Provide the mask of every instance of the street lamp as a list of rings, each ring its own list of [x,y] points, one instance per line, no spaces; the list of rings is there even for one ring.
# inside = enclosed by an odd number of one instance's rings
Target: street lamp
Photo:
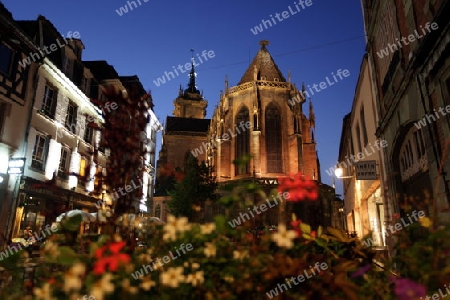
[[[351,178],[354,176],[342,176],[344,172],[343,169],[344,168],[336,168],[335,170],[335,174],[336,178],[343,179],[347,178]]]

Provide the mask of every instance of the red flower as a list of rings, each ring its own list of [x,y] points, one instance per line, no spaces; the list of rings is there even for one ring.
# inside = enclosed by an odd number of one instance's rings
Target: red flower
[[[109,266],[109,271],[117,271],[120,262],[125,264],[129,263],[131,259],[129,255],[124,253],[120,253],[120,250],[125,246],[125,242],[118,242],[116,243],[112,243],[99,248],[95,252],[94,256],[98,259],[95,263],[94,268],[94,275],[101,275],[106,271],[106,267]],[[103,257],[106,250],[112,255],[107,257]]]
[[[297,234],[298,237],[301,237],[302,235],[302,231],[300,229],[300,224],[303,222],[300,220],[292,220],[291,219],[290,224],[293,228]]]
[[[286,177],[282,177],[278,178],[279,182],[278,191],[283,193],[284,192],[288,192],[289,194],[287,201],[295,202],[309,200],[313,201],[317,200],[319,195],[317,183],[312,180],[303,178],[303,174],[300,172],[292,176]]]

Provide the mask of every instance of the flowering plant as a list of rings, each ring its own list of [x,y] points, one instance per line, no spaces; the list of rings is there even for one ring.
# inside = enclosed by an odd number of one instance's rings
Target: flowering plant
[[[9,284],[10,288],[1,290],[0,299],[84,299],[140,299],[145,298],[162,299],[268,299],[417,299],[438,290],[450,282],[448,262],[450,247],[449,228],[436,228],[426,222],[418,222],[399,232],[398,255],[391,261],[380,262],[375,256],[375,252],[355,237],[349,237],[344,231],[334,228],[313,228],[293,215],[291,220],[279,225],[274,232],[268,230],[258,239],[249,241],[248,232],[253,227],[250,220],[235,228],[230,225],[230,209],[224,215],[216,216],[213,222],[203,224],[191,223],[184,217],[169,216],[166,225],[149,224],[144,230],[151,233],[145,241],[146,246],[131,249],[129,241],[116,234],[102,235],[91,244],[87,253],[82,253],[79,246],[80,238],[76,236],[80,220],[75,217],[63,220],[61,224],[61,230],[49,237],[42,249],[42,262],[37,264],[35,276],[26,282],[28,289],[13,288],[14,284],[24,285],[19,279]],[[242,183],[226,187],[227,191],[220,201],[229,208],[238,203],[245,204],[252,195],[266,196],[262,186],[252,183]],[[293,202],[314,200],[321,196],[315,193],[314,181],[305,183],[302,176],[297,175],[281,182],[281,191],[294,193]],[[4,273],[12,270],[4,264],[2,263]],[[427,237],[415,241],[418,236]],[[399,266],[394,270],[392,262]]]

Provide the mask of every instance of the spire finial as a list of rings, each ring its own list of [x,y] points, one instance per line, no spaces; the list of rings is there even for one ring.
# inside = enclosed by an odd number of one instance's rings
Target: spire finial
[[[195,65],[194,53],[194,49],[190,49],[190,50],[192,53],[192,58],[191,56],[192,63],[191,72],[190,70],[189,77],[190,77],[188,87],[188,91],[192,93],[193,93],[197,92],[196,88],[196,84],[195,79],[196,75],[194,67]]]
[[[267,40],[262,40],[258,43],[261,45],[261,49],[264,49],[271,43]]]

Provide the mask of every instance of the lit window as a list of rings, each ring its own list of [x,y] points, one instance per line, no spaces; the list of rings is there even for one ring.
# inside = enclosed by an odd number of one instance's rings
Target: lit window
[[[61,158],[58,170],[58,176],[65,179],[67,178],[67,172],[70,155],[70,151],[68,148],[64,147],[62,147],[61,150]]]
[[[71,101],[69,101],[66,117],[65,124],[66,128],[73,133],[76,133],[77,115],[78,106],[74,103]]]
[[[84,141],[88,143],[92,143],[93,136],[94,132],[94,130],[91,125],[93,125],[88,121],[89,119],[89,117],[86,117],[86,121],[85,123],[86,125],[84,137]]]
[[[41,109],[41,113],[42,113],[51,118],[54,118],[56,108],[57,96],[56,90],[51,87],[48,85],[46,85],[44,91],[43,100]]]
[[[80,165],[79,176],[81,177],[85,177],[86,172],[84,171],[86,171],[86,167],[87,163],[85,158],[83,158],[85,157],[81,158]]]
[[[32,162],[31,166],[40,170],[44,169],[47,152],[48,144],[48,139],[45,135],[37,134],[36,137],[32,155]]]

